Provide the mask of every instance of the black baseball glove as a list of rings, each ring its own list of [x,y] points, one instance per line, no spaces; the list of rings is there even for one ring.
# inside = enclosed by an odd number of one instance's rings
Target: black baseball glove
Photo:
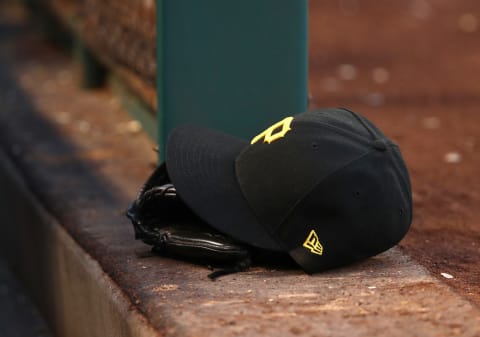
[[[253,248],[247,245],[241,244],[214,229],[203,221],[187,207],[177,194],[174,186],[171,182],[165,164],[161,164],[148,179],[128,209],[126,215],[131,221],[134,227],[136,238],[151,246],[153,251],[162,255],[183,259],[198,261],[209,265],[222,266],[222,269],[212,272],[209,276],[212,280],[222,275],[244,270],[250,266]]]

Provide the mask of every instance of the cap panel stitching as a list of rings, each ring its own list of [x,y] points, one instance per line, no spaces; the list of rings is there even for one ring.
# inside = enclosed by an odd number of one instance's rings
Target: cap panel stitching
[[[346,108],[339,108],[341,109],[348,112],[363,126],[372,137],[374,139],[382,138],[377,135],[372,128],[368,125],[367,124],[363,117],[356,113]]]
[[[393,148],[391,153],[389,153],[389,158],[395,171],[399,177],[401,185],[403,185],[404,186],[400,186],[402,191],[406,191],[408,194],[405,196],[410,204],[412,204],[411,193],[411,183],[406,180],[410,178],[408,176],[408,172],[406,169],[407,176],[405,176],[399,166],[400,158],[396,155],[400,155],[399,153],[395,153]],[[400,148],[395,144],[391,144],[394,145],[391,147],[395,147],[398,149]]]
[[[311,122],[305,121],[297,121],[293,120],[292,127],[297,124],[305,124],[303,125],[309,127],[313,128],[317,126],[320,126],[340,134],[344,136],[352,138],[357,141],[359,141],[366,145],[367,145],[371,144],[371,140],[368,139],[364,137],[353,133],[347,130],[342,129],[338,127],[334,126],[321,122],[315,122],[313,126]]]
[[[353,159],[339,169],[335,170],[312,185],[311,188],[306,191],[291,207],[285,214],[282,218],[280,222],[274,227],[271,233],[275,238],[275,234],[279,228],[285,221],[300,202],[317,187],[324,181],[337,174],[355,163],[360,160],[366,157],[372,153],[376,152],[376,150],[372,149],[361,155]]]

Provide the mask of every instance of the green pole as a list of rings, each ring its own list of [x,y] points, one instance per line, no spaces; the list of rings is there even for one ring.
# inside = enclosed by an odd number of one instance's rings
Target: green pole
[[[284,116],[307,110],[307,0],[248,0],[236,1],[214,0],[157,0],[157,47],[158,75],[157,79],[158,101],[159,145],[161,160],[168,133],[175,127],[182,124],[197,124],[216,129],[248,139]]]

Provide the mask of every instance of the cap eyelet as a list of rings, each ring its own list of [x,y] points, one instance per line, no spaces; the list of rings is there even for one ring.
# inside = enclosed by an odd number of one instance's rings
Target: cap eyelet
[[[311,146],[313,147],[311,148],[317,149],[318,148],[318,144],[316,142],[312,142]]]
[[[357,190],[357,191],[354,192],[355,199],[356,198],[361,198],[361,192]]]
[[[372,146],[377,150],[383,152],[387,150],[387,143],[382,139],[377,139],[372,142]]]

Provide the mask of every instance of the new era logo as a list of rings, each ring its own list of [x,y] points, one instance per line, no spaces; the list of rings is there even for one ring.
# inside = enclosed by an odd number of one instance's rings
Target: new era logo
[[[323,254],[323,247],[319,240],[318,236],[314,230],[313,231],[312,229],[307,238],[303,244],[303,247],[308,248],[310,252],[314,254],[321,255]]]

